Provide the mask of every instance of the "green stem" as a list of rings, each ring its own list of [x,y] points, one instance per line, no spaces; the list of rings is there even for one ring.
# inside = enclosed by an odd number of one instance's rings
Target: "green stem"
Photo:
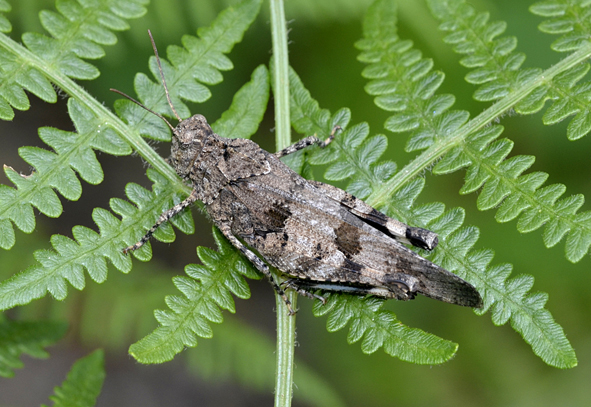
[[[287,41],[287,30],[283,6],[283,0],[270,0],[271,16],[271,25],[273,49],[273,62],[272,67],[274,106],[275,110],[276,142],[276,146],[277,152],[291,144],[290,129],[289,81],[288,72],[289,65]]]
[[[137,131],[133,131],[120,119],[104,105],[91,96],[79,85],[67,76],[52,62],[45,61],[22,45],[14,41],[4,34],[0,34],[0,48],[15,56],[21,63],[20,69],[13,73],[14,77],[4,82],[9,83],[23,71],[27,69],[34,68],[64,92],[94,113],[100,122],[106,127],[110,127],[116,132],[148,163],[166,178],[174,187],[175,191],[181,191],[187,195],[192,190],[182,182],[174,170],[143,138]],[[5,205],[0,209],[0,218],[6,218],[6,212],[11,210],[11,206],[31,201],[30,194],[34,193],[34,190],[27,191],[19,190],[18,199],[9,206]],[[53,172],[60,170],[57,166],[52,170],[48,170],[43,177],[46,179],[51,176]],[[39,178],[39,182],[44,183],[43,178]]]
[[[105,125],[113,129],[130,144],[137,153],[148,163],[164,176],[180,190],[185,190],[187,194],[191,191],[184,185],[175,172],[142,137],[139,133],[130,131],[127,125],[105,106],[92,97],[80,86],[60,71],[56,66],[50,65],[25,47],[6,36],[0,34],[0,47],[22,60],[23,66],[35,68],[42,73],[53,83],[71,97],[79,101],[95,113],[99,119],[103,121]]]
[[[289,64],[287,42],[287,29],[284,12],[283,0],[270,0],[271,29],[273,49],[272,80],[275,113],[276,145],[277,151],[291,145],[290,128],[289,83],[288,70]],[[295,316],[290,316],[284,300],[276,294],[277,331],[276,372],[275,395],[275,407],[287,407],[291,406],[293,375],[293,364],[295,344]],[[297,293],[290,291],[287,295],[294,309],[296,308]]]

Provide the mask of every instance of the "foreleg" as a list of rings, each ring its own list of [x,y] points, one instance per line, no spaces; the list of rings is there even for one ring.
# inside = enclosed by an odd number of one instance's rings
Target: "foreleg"
[[[197,197],[197,191],[193,190],[189,196],[184,200],[167,211],[161,214],[158,220],[138,242],[133,245],[123,249],[123,253],[126,254],[131,251],[136,250],[143,246],[150,239],[153,234],[161,224],[169,220],[187,207],[191,205],[198,200]]]

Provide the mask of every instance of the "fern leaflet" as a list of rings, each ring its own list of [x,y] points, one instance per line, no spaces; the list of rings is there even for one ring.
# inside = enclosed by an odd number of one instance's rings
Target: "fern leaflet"
[[[98,59],[105,55],[101,45],[113,45],[116,41],[116,36],[111,32],[129,29],[126,19],[138,18],[145,14],[147,0],[130,0],[123,2],[116,0],[86,1],[65,0],[57,2],[58,12],[44,10],[40,14],[41,24],[52,36],[35,33],[25,33],[22,38],[24,47],[16,43],[4,35],[0,35],[0,119],[11,120],[14,116],[13,107],[19,110],[28,110],[29,102],[24,90],[31,92],[46,102],[53,103],[57,100],[55,92],[50,82],[54,78],[48,77],[47,72],[52,72],[54,76],[61,76],[78,79],[93,79],[99,76],[98,69],[82,59]],[[10,27],[1,22],[0,27],[1,32],[10,32]],[[0,5],[0,11],[5,11],[8,5],[3,1]]]
[[[548,17],[548,19],[542,22],[538,27],[542,32],[550,34],[563,35],[551,44],[552,49],[559,52],[565,52],[574,51],[580,48],[588,39],[591,32],[591,8],[589,2],[580,0],[576,1],[558,0],[546,0],[534,4],[530,7],[530,11],[534,14],[544,17]]]
[[[89,355],[76,361],[69,372],[66,379],[61,386],[54,389],[55,395],[50,396],[54,407],[71,406],[75,400],[75,405],[84,406],[92,406],[96,404],[96,400],[100,393],[105,376],[104,363],[104,354],[102,350],[97,350]]]
[[[185,270],[189,277],[177,277],[173,280],[176,286],[184,295],[167,296],[166,301],[171,311],[155,311],[156,318],[161,325],[150,334],[131,346],[129,353],[142,363],[160,363],[170,360],[186,346],[193,347],[197,345],[197,337],[210,338],[213,334],[209,322],[222,323],[221,307],[235,313],[235,308],[231,293],[242,299],[250,298],[250,290],[243,277],[258,279],[262,277],[225,239],[217,229],[213,228],[215,240],[219,250],[218,252],[198,246],[197,253],[204,266],[193,264],[188,265]]]
[[[411,328],[404,325],[397,319],[394,313],[381,309],[385,301],[374,297],[364,297],[336,294],[330,294],[326,305],[316,302],[313,315],[318,316],[328,315],[327,322],[327,328],[330,333],[341,329],[350,323],[351,325],[347,339],[350,344],[362,339],[361,348],[364,353],[370,354],[382,347],[386,353],[402,360],[418,364],[439,364],[448,360],[457,352],[458,344],[445,340],[416,328]]]
[[[4,15],[0,14],[0,32],[4,33],[8,33],[12,30],[12,26],[9,21]],[[9,3],[5,0],[0,0],[0,13],[6,13],[11,11],[11,7]]]

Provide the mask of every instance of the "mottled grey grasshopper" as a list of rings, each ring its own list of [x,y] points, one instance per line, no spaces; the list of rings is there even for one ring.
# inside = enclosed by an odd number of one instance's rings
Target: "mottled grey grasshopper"
[[[418,255],[403,245],[407,243],[426,250],[433,250],[438,242],[437,235],[429,230],[410,226],[389,217],[339,188],[319,182],[304,179],[279,159],[313,144],[323,148],[331,142],[340,128],[336,127],[326,142],[310,136],[275,154],[269,153],[250,140],[223,138],[214,133],[204,117],[198,114],[185,120],[180,118],[171,102],[154,41],[150,34],[165,91],[170,107],[180,123],[175,128],[161,115],[148,109],[127,95],[123,95],[163,119],[173,131],[170,162],[179,176],[193,187],[191,194],[183,201],[164,213],[140,241],[124,249],[125,253],[138,249],[147,242],[158,227],[198,200],[204,204],[206,213],[227,239],[261,272],[266,275],[288,306],[290,313],[294,312],[282,288],[294,289],[301,294],[325,302],[325,298],[313,292],[319,290],[410,300],[418,293],[442,301],[463,306],[482,307],[482,301],[476,289],[467,282]],[[268,264],[290,277],[281,286],[275,282]]]

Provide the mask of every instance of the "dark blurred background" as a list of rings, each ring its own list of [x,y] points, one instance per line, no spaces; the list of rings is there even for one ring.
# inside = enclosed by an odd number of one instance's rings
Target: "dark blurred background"
[[[442,201],[448,207],[461,206],[466,209],[466,225],[478,225],[482,234],[474,248],[494,248],[496,255],[493,264],[509,262],[515,266],[513,276],[524,272],[535,277],[534,291],[549,292],[548,310],[564,329],[578,356],[579,367],[564,371],[546,366],[510,326],[494,327],[488,314],[480,318],[469,310],[422,298],[409,303],[389,301],[386,305],[407,325],[420,328],[460,344],[456,358],[440,366],[420,366],[402,362],[379,351],[371,355],[362,354],[359,344],[347,345],[346,330],[328,334],[325,319],[311,316],[311,300],[299,299],[297,368],[306,378],[296,382],[294,405],[451,406],[586,406],[591,398],[589,387],[591,351],[589,256],[573,265],[564,258],[564,241],[551,249],[544,248],[540,230],[527,234],[517,233],[515,221],[499,225],[494,219],[494,211],[481,212],[476,209],[476,194],[460,196],[464,171],[448,176],[426,175],[427,185],[418,202]],[[53,387],[61,383],[74,360],[99,347],[105,348],[107,376],[98,406],[245,406],[272,405],[275,316],[273,291],[266,281],[252,281],[250,301],[237,300],[236,316],[225,312],[225,323],[214,327],[214,339],[200,339],[198,347],[179,354],[173,362],[158,366],[140,366],[127,353],[127,347],[157,326],[151,310],[165,308],[164,295],[177,294],[170,277],[182,274],[185,264],[197,262],[196,245],[214,246],[210,226],[196,210],[197,232],[194,236],[179,235],[175,244],[152,243],[154,260],[144,265],[136,261],[129,276],[110,268],[107,282],[99,286],[87,277],[87,287],[82,293],[70,288],[68,298],[62,303],[47,297],[10,313],[17,318],[52,318],[70,321],[68,336],[50,350],[51,357],[47,361],[22,357],[26,365],[11,379],[0,378],[0,406],[29,406],[47,403]],[[362,37],[361,21],[369,0],[286,0],[286,12],[290,30],[290,62],[320,105],[333,111],[344,106],[352,108],[352,123],[368,121],[374,134],[383,133],[389,137],[388,156],[402,166],[414,156],[403,151],[407,136],[387,133],[382,126],[387,116],[362,89],[367,82],[359,75],[364,65],[357,61],[353,43]],[[95,62],[102,74],[97,80],[80,82],[98,100],[111,107],[117,96],[107,90],[112,87],[133,95],[133,79],[136,72],[148,73],[147,62],[152,52],[146,30],[151,29],[162,54],[168,44],[179,44],[183,34],[195,35],[197,27],[209,24],[232,0],[151,0],[146,17],[130,21],[131,30],[119,33],[117,45],[105,48],[106,56]],[[110,197],[123,197],[126,182],[135,182],[149,188],[144,164],[138,156],[118,157],[100,154],[106,180],[96,187],[83,182],[83,195],[77,203],[63,200],[64,212],[57,220],[37,215],[37,229],[29,236],[17,231],[17,245],[10,251],[0,253],[2,279],[33,264],[32,249],[49,249],[49,235],[57,233],[71,236],[71,227],[80,224],[96,229],[91,217],[93,207],[107,208]],[[506,116],[500,122],[507,128],[503,136],[516,142],[512,154],[536,155],[536,162],[530,170],[550,173],[548,183],[565,183],[567,195],[591,192],[589,165],[591,136],[572,143],[565,138],[565,123],[549,127],[541,125],[541,114],[526,117]],[[458,57],[441,40],[442,35],[423,2],[400,0],[399,5],[399,36],[413,40],[416,47],[435,60],[435,68],[446,73],[446,79],[439,92],[456,95],[455,109],[467,109],[474,117],[489,105],[472,101],[473,88],[462,79],[468,70],[458,65]],[[259,64],[267,64],[271,53],[267,1],[260,16],[231,54],[235,69],[224,74],[224,82],[211,88],[213,97],[203,105],[191,105],[193,113],[202,113],[213,123],[229,105],[233,95]],[[0,122],[0,162],[27,174],[31,168],[16,154],[19,146],[34,145],[46,148],[37,137],[37,128],[44,125],[73,131],[63,97],[55,104],[46,104],[31,96],[31,109],[17,113],[13,122]],[[508,21],[507,34],[518,37],[518,49],[527,53],[526,66],[549,67],[563,57],[549,49],[554,37],[538,32],[539,18],[527,12],[530,2],[518,0],[472,1],[478,11],[489,10],[493,18]],[[25,31],[45,32],[39,23],[38,10],[55,8],[52,0],[20,0],[11,2],[14,10],[6,15],[15,27],[10,37],[18,40]],[[254,139],[264,147],[274,149],[272,108]],[[154,146],[164,156],[168,156],[168,144]],[[245,354],[246,345],[235,338],[251,341],[252,351]],[[2,172],[1,183],[10,185]]]

